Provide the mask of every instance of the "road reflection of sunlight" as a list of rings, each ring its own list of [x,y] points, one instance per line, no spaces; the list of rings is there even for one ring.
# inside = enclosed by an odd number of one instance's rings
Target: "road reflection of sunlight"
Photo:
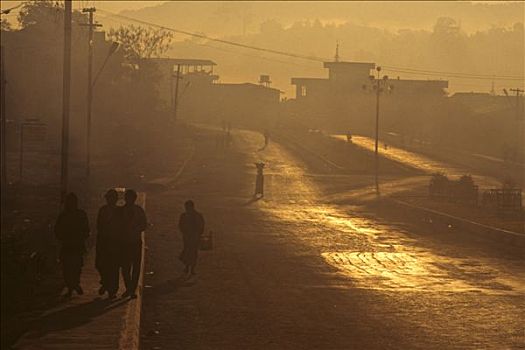
[[[385,157],[404,164],[407,164],[413,167],[430,173],[439,172],[444,172],[448,174],[456,175],[457,170],[443,163],[439,162],[418,154],[395,147],[390,146],[386,149],[380,146],[380,154]],[[352,143],[358,146],[366,149],[373,152],[375,148],[375,141],[374,139],[362,136],[352,136]],[[335,138],[346,141],[346,135],[333,135]]]
[[[412,167],[426,172],[430,174],[432,173],[441,172],[451,176],[460,176],[471,173],[469,170],[454,166],[431,158],[421,154],[395,147],[389,145],[386,149],[380,146],[379,153],[380,155],[389,159]],[[352,136],[352,143],[360,147],[373,152],[375,148],[375,140],[371,138],[363,136]],[[490,187],[499,186],[500,182],[495,179],[485,176],[475,176],[477,184]],[[346,142],[346,135],[330,135],[332,137]]]
[[[263,157],[272,172],[282,171],[281,175],[273,177],[269,195],[259,204],[259,208],[281,222],[288,223],[300,229],[296,237],[319,249],[326,262],[351,278],[356,285],[363,288],[400,291],[453,292],[479,292],[489,294],[514,293],[525,294],[525,284],[519,280],[521,276],[509,276],[494,267],[479,268],[484,263],[439,255],[430,250],[417,247],[415,240],[407,236],[402,228],[359,216],[352,216],[334,205],[322,202],[322,194],[311,180],[304,176],[304,171],[294,162],[293,157],[280,147],[274,146]]]
[[[500,270],[487,267],[480,271],[478,263],[467,260],[436,255],[431,251],[415,247],[414,241],[405,235],[402,230],[366,218],[352,217],[326,205],[307,204],[297,205],[282,203],[277,206],[263,206],[264,210],[282,221],[286,221],[303,228],[299,234],[304,235],[308,242],[316,245],[323,251],[321,255],[327,263],[353,279],[357,286],[370,289],[406,291],[449,292],[482,292],[486,294],[517,294],[525,293],[525,285],[516,278],[507,277],[503,278]],[[357,251],[340,251],[341,245],[338,240],[351,237],[360,241],[366,240],[366,244],[356,244]],[[337,247],[336,251],[329,251],[330,247]],[[453,266],[455,273],[449,271]]]

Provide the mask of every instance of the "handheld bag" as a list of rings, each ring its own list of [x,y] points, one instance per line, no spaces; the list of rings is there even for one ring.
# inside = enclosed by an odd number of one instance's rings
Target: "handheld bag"
[[[213,233],[214,232],[210,231],[207,233],[203,233],[200,237],[200,242],[199,247],[200,245],[200,250],[212,250],[213,248]]]

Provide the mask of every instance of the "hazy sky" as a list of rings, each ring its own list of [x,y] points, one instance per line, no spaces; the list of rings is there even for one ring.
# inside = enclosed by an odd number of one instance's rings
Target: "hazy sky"
[[[134,1],[81,0],[73,2],[73,9],[81,9],[85,7],[94,7],[114,12],[120,12],[143,19],[154,20],[165,25],[172,25],[180,22],[181,12],[195,20],[194,28],[182,28],[190,30],[202,30],[200,21],[210,19],[209,15],[232,17],[234,23],[237,19],[243,22],[238,31],[258,31],[261,20],[276,19],[287,26],[298,20],[305,19],[312,20],[319,19],[323,23],[341,24],[348,21],[352,23],[370,25],[393,30],[408,28],[413,29],[430,29],[434,19],[441,16],[449,16],[459,20],[464,31],[471,32],[497,25],[507,25],[513,22],[523,22],[524,16],[523,9],[516,11],[516,5],[520,1],[407,1],[352,1],[348,2],[328,1],[260,1],[256,2],[244,1],[237,2],[219,1]],[[19,5],[23,1],[1,0],[1,8],[5,9]],[[115,24],[100,13],[98,21],[106,22],[108,26]],[[16,23],[16,10],[4,18]],[[192,9],[197,9],[203,16],[195,17]],[[215,34],[233,34],[219,31]]]
[[[166,2],[164,1],[86,1],[80,0],[82,1],[73,1],[73,8],[78,9],[78,8],[95,6],[93,7],[103,7],[111,11],[116,11],[118,12],[126,9],[131,10],[135,10],[150,6],[155,6],[159,4]],[[1,8],[4,9],[13,7],[19,4],[24,1],[1,0]]]
[[[94,18],[107,30],[113,26],[134,23],[111,16],[102,9],[164,26],[226,39],[256,46],[320,57],[333,57],[335,42],[340,42],[340,55],[343,60],[374,62],[380,64],[440,71],[498,75],[524,75],[524,35],[509,34],[517,23],[524,21],[525,2],[397,1],[362,1],[348,2],[326,1],[260,1],[256,2],[244,1],[74,1],[73,8],[77,10],[93,6],[99,9]],[[271,55],[214,43],[206,43],[176,33],[174,47],[165,54],[174,57],[197,57],[215,60],[218,64],[217,69],[223,81],[256,81],[259,74],[270,74],[276,86],[292,95],[291,76],[325,76],[326,72],[320,64]],[[491,81],[444,76],[409,74],[405,72],[400,74],[404,78],[435,79],[450,79],[450,91],[487,91],[492,88]],[[439,17],[448,17],[457,22],[463,35],[454,42],[439,40],[430,36]],[[502,88],[524,83],[495,80],[495,89],[500,92]],[[2,1],[2,10],[18,5],[22,1]],[[12,22],[16,22],[17,10],[6,17]],[[302,25],[306,21],[319,24]]]

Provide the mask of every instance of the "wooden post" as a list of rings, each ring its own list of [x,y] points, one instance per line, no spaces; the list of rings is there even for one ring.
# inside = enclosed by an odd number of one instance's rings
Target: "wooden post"
[[[61,187],[60,185],[61,202],[63,202],[67,193],[68,185],[68,166],[69,144],[69,129],[70,95],[71,69],[71,46],[72,4],[72,0],[65,0],[64,31],[63,69],[63,95],[62,114],[61,165]]]
[[[20,138],[19,163],[19,180],[21,184],[23,177],[23,173],[24,153],[24,123],[20,123]]]
[[[173,120],[176,121],[177,117],[178,100],[179,90],[179,80],[181,79],[180,75],[181,71],[181,65],[179,64],[177,64],[177,68],[176,81],[175,87],[174,106],[174,111],[173,109],[174,115]]]
[[[0,75],[1,83],[1,92],[0,90],[1,98],[1,113],[1,171],[1,183],[0,187],[3,193],[1,197],[1,202],[2,214],[4,214],[5,206],[5,202],[7,187],[7,172],[6,165],[7,167],[6,155],[7,157],[6,148],[6,87],[5,60],[5,56],[4,47],[0,45],[0,53],[1,77]]]

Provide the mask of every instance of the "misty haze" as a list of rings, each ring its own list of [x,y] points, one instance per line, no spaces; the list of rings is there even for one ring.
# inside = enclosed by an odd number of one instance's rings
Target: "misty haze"
[[[1,347],[12,349],[525,349],[525,222],[523,190],[525,183],[525,2],[325,1],[1,1]]]

